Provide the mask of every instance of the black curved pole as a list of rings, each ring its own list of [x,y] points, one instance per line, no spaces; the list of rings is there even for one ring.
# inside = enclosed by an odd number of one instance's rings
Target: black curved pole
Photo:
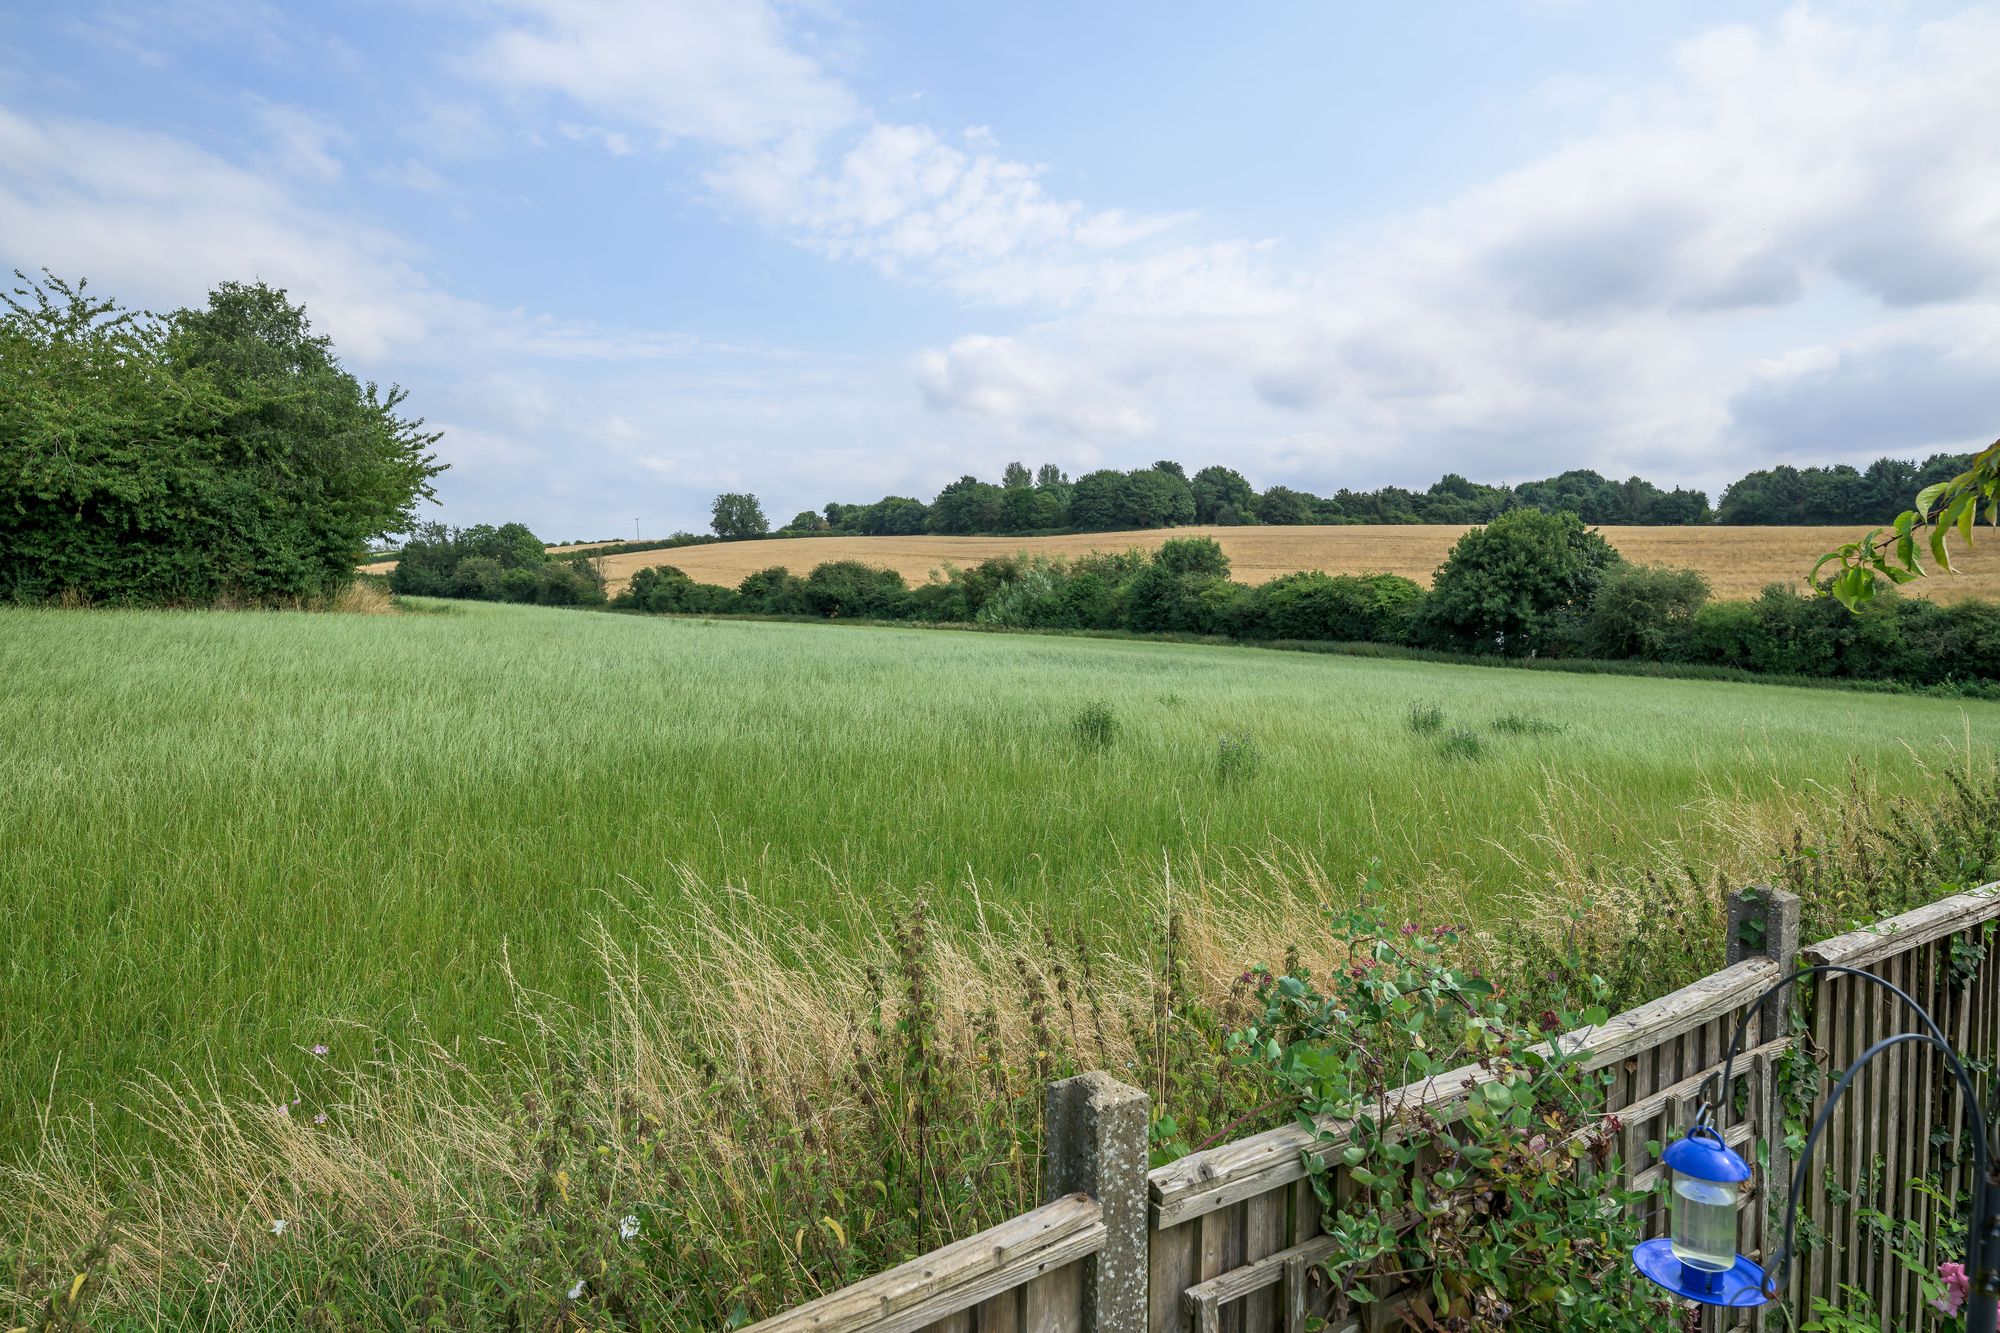
[[[1825,964],[1801,969],[1777,982],[1746,1008],[1736,1025],[1720,1077],[1719,1097],[1710,1102],[1705,1092],[1718,1075],[1711,1075],[1697,1089],[1705,1097],[1696,1117],[1697,1126],[1708,1121],[1712,1106],[1728,1106],[1733,1082],[1733,1065],[1752,1016],[1761,1011],[1764,1003],[1808,976],[1833,974],[1857,976],[1895,995],[1914,1012],[1928,1032],[1898,1034],[1878,1041],[1855,1060],[1833,1089],[1806,1140],[1791,1182],[1783,1244],[1773,1259],[1767,1281],[1772,1298],[1787,1284],[1800,1199],[1815,1146],[1838,1104],[1862,1069],[1880,1054],[1904,1043],[1919,1042],[1941,1052],[1965,1102],[1973,1141],[1975,1173],[1966,1262],[1970,1290],[1966,1309],[1968,1333],[2000,1333],[1995,1321],[2000,1319],[2000,1184],[1992,1175],[1987,1123],[1974,1086],[1959,1057],[1929,1013],[1910,995],[1874,973],[1843,965]]]

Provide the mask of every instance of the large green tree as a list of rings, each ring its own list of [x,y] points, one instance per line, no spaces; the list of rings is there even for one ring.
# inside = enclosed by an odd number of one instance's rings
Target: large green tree
[[[1560,613],[1588,604],[1606,570],[1620,561],[1613,548],[1572,513],[1552,514],[1533,509],[1515,509],[1461,536],[1438,572],[1423,614],[1429,635],[1447,645],[1473,651],[1523,655],[1543,649]]]
[[[441,467],[429,450],[440,437],[396,412],[404,393],[359,382],[340,366],[327,337],[313,333],[304,308],[264,284],[223,283],[204,306],[161,317],[130,311],[50,275],[37,282],[21,279],[0,310],[0,595],[33,601],[61,594],[117,603],[206,603],[224,597],[263,602],[320,599],[347,583],[370,541],[410,528]]]
[[[717,536],[726,540],[763,537],[769,533],[768,522],[756,496],[748,493],[725,493],[716,497],[712,505],[712,529]]]

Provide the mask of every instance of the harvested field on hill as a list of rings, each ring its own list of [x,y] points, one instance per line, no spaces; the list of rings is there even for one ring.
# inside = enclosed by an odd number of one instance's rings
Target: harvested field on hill
[[[915,584],[946,564],[965,566],[1017,551],[1067,556],[1137,547],[1151,550],[1172,537],[1213,536],[1229,555],[1236,580],[1254,584],[1305,568],[1344,574],[1395,573],[1425,584],[1466,527],[1456,525],[1198,527],[1042,537],[840,537],[733,542],[611,556],[602,562],[613,594],[641,568],[673,564],[698,581],[732,586],[757,570],[780,564],[801,575],[827,561],[850,559],[897,570]],[[1717,598],[1747,599],[1772,582],[1801,582],[1821,554],[1861,534],[1847,527],[1606,527],[1598,529],[1629,561],[1691,567],[1705,573]],[[2000,553],[1989,540],[1966,556],[1964,574],[1929,578],[1904,590],[1945,602],[1976,596],[2000,600]]]

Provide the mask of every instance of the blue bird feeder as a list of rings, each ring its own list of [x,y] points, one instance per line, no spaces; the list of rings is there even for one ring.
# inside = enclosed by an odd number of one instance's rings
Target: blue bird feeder
[[[1752,1176],[1751,1168],[1701,1116],[1692,1128],[1661,1155],[1671,1183],[1670,1236],[1645,1242],[1633,1250],[1632,1261],[1642,1275],[1677,1296],[1709,1305],[1738,1308],[1759,1306],[1771,1299],[1763,1268],[1736,1251],[1738,1213],[1744,1185]]]

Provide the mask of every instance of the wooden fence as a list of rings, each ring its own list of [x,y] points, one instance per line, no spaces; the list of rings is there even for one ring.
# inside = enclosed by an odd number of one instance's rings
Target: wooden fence
[[[1332,1254],[1305,1161],[1327,1144],[1296,1125],[1259,1134],[1146,1170],[1147,1097],[1100,1073],[1052,1084],[1047,1110],[1049,1204],[751,1327],[750,1333],[1024,1333],[1301,1333],[1327,1297],[1320,1267]],[[1684,989],[1559,1039],[1590,1069],[1611,1072],[1604,1109],[1622,1120],[1627,1182],[1644,1189],[1660,1179],[1646,1144],[1671,1141],[1692,1119],[1704,1080],[1719,1072],[1734,1025],[1776,981],[1803,965],[1838,964],[1868,971],[1901,987],[1930,1011],[1970,1065],[1990,1072],[2000,1051],[2000,970],[1986,945],[2000,914],[2000,882],[1800,950],[1797,898],[1761,887],[1732,898],[1725,969]],[[1951,1161],[1964,1112],[1933,1051],[1909,1044],[1882,1056],[1849,1092],[1820,1146],[1801,1224],[1822,1239],[1804,1255],[1785,1302],[1799,1312],[1852,1286],[1876,1301],[1882,1333],[1936,1326],[1915,1280],[1889,1251],[1884,1228],[1903,1225],[1928,1253],[1947,1217],[1913,1179],[1930,1176],[1954,1199],[1970,1163]],[[1726,1140],[1748,1159],[1761,1139],[1770,1153],[1746,1199],[1739,1244],[1754,1258],[1767,1259],[1780,1245],[1790,1169],[1778,1064],[1801,1040],[1827,1076],[1810,1109],[1853,1058],[1882,1036],[1911,1028],[1912,1015],[1887,993],[1852,976],[1810,976],[1795,986],[1810,1025],[1795,1034],[1786,999],[1769,1002],[1753,1016],[1738,1065],[1739,1112],[1724,1118]],[[1463,1104],[1465,1082],[1489,1077],[1471,1066],[1394,1093],[1397,1104],[1422,1104],[1447,1120]],[[1387,1291],[1334,1333],[1369,1333],[1403,1327],[1399,1292]],[[1762,1311],[1736,1315],[1733,1327],[1786,1327],[1780,1315]],[[1655,1233],[1665,1219],[1655,1203],[1644,1222]],[[1711,1311],[1707,1328],[1727,1326]]]

